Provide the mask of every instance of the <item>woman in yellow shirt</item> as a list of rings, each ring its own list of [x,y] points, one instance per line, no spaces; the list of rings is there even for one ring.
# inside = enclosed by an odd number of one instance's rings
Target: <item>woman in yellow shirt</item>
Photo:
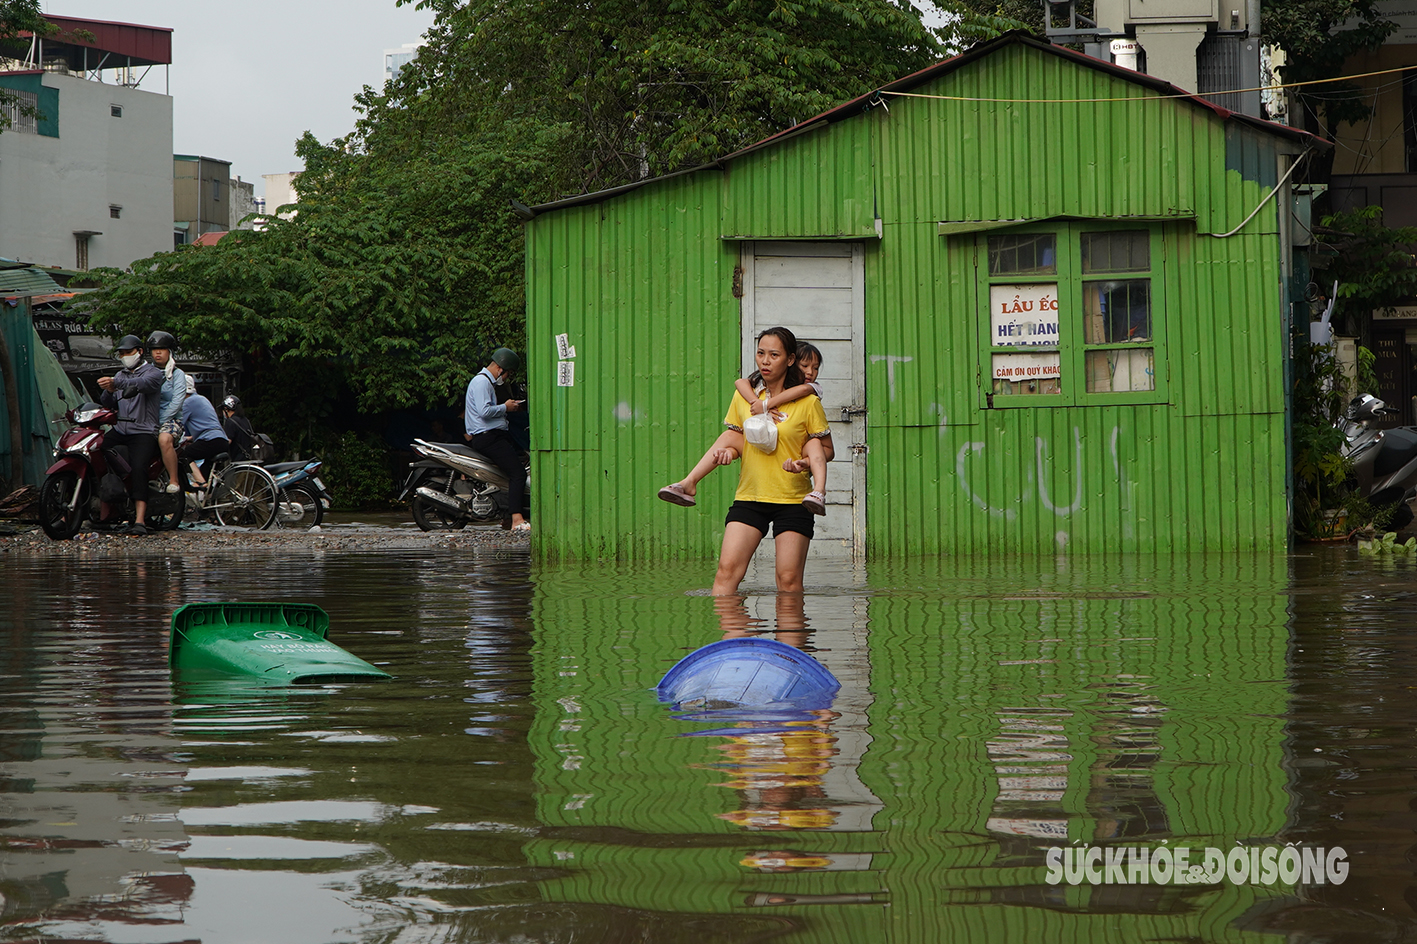
[[[783,405],[778,411],[777,448],[770,454],[753,445],[743,447],[739,484],[727,516],[721,554],[712,592],[716,595],[735,593],[759,544],[771,526],[774,534],[777,588],[781,592],[801,592],[806,558],[814,528],[814,515],[801,503],[811,489],[807,477],[784,469],[784,462],[801,459],[805,441],[830,435],[820,398],[810,395]],[[760,395],[764,400],[804,381],[796,362],[797,340],[787,328],[773,327],[759,334],[755,359],[759,374],[749,379],[756,388],[759,378],[764,388]],[[740,432],[751,411],[749,402],[736,391],[725,418],[725,425]]]

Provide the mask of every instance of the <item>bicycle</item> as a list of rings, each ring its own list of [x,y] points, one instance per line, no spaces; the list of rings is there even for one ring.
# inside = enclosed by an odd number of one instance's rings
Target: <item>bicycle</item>
[[[280,491],[273,476],[257,463],[244,461],[234,463],[225,452],[212,459],[212,470],[207,473],[205,486],[197,491],[198,498],[196,510],[199,517],[211,513],[220,525],[265,530],[275,521],[279,507]]]

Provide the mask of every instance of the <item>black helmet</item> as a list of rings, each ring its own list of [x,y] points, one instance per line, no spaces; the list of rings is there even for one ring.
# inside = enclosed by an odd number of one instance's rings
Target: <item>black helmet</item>
[[[229,394],[223,399],[222,404],[224,409],[235,411],[241,406],[241,401],[235,394]]]
[[[521,365],[521,359],[517,353],[508,348],[500,347],[492,353],[491,361],[496,364],[505,371],[513,372],[519,369]]]
[[[1346,413],[1348,418],[1356,421],[1367,422],[1375,419],[1389,412],[1384,401],[1369,394],[1363,394],[1351,400]]]
[[[115,351],[132,350],[137,350],[141,351],[143,348],[143,343],[137,336],[129,334],[124,336],[119,339],[115,346]]]
[[[147,346],[149,350],[156,348],[172,351],[177,349],[177,340],[173,335],[165,331],[158,330],[151,333],[147,341]]]

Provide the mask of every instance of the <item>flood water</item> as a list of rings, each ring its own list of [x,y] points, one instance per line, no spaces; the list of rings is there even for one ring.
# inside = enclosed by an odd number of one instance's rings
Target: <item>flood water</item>
[[[1408,941],[1417,940],[1417,569],[1408,561],[1374,561],[1344,546],[1282,556],[937,559],[865,566],[814,560],[801,606],[770,593],[771,573],[752,572],[743,604],[706,597],[711,563],[536,566],[525,555],[485,550],[66,559],[0,557],[0,941],[221,942],[475,942]],[[213,599],[315,602],[331,614],[331,640],[397,676],[393,682],[280,688],[173,678],[167,664],[169,616],[180,604]],[[682,719],[654,700],[653,685],[679,657],[726,634],[767,633],[813,653],[843,684],[831,708],[778,724]],[[1229,860],[1229,871],[1200,869],[1205,848]]]

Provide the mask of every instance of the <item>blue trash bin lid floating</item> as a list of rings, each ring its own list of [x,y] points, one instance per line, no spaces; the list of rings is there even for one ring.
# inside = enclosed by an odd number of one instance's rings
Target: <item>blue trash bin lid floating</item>
[[[716,708],[828,702],[841,686],[838,680],[810,655],[794,647],[767,638],[750,637],[723,640],[705,646],[689,654],[666,673],[657,687],[658,698],[679,708]]]

